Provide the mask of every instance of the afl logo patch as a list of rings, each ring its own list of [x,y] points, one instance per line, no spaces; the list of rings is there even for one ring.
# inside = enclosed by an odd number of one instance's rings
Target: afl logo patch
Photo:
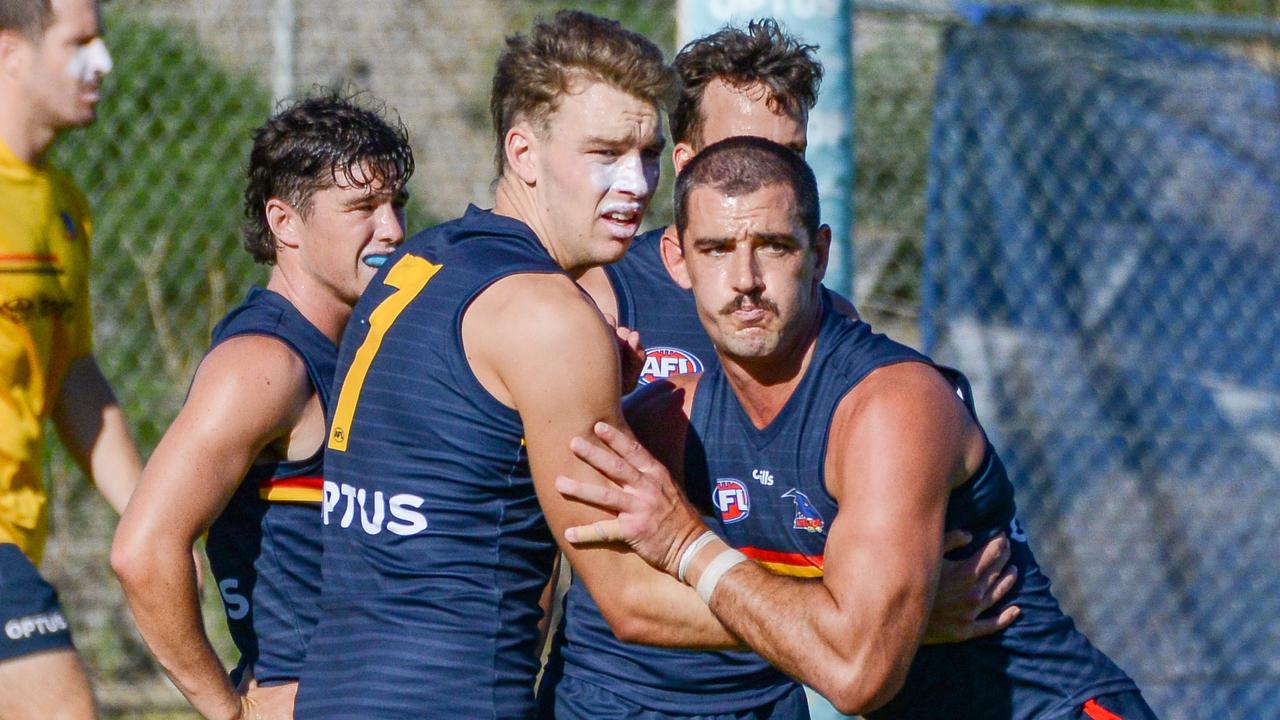
[[[703,364],[695,355],[680,349],[668,347],[654,347],[646,350],[646,355],[639,382],[642,385],[673,376],[703,371]]]
[[[750,501],[747,485],[736,479],[722,478],[717,480],[714,498],[714,502],[721,515],[722,520],[727,524],[736,522],[745,519],[750,513]]]

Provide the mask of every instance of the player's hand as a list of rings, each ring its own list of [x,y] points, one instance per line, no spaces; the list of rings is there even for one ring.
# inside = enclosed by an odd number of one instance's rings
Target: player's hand
[[[1009,606],[993,617],[979,617],[1010,593],[1017,580],[1017,568],[1009,564],[1011,549],[1008,538],[1002,532],[990,540],[978,551],[966,559],[954,561],[943,559],[937,593],[923,642],[927,644],[955,643],[998,632],[1013,623],[1021,613],[1017,606]],[[966,546],[972,538],[964,531],[952,530],[944,538],[944,553]]]
[[[622,395],[627,394],[634,390],[642,373],[645,360],[645,352],[638,331],[619,325],[616,318],[606,313],[605,317],[616,336],[621,363]]]
[[[564,496],[617,513],[617,518],[569,528],[565,539],[576,545],[616,542],[624,542],[654,567],[674,575],[679,558],[685,547],[707,529],[680,488],[674,484],[666,468],[635,439],[606,423],[595,424],[594,434],[603,442],[603,446],[579,437],[573,438],[570,445],[576,455],[612,481],[615,485],[591,484],[560,475],[556,481],[557,488]]]
[[[259,686],[256,680],[250,680],[240,698],[240,715],[238,720],[292,720],[297,687],[296,682],[267,686]]]

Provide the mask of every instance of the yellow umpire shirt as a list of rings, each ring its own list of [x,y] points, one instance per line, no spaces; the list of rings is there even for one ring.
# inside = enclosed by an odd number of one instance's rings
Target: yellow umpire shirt
[[[21,161],[0,140],[0,543],[14,542],[37,564],[42,554],[47,532],[48,513],[42,471],[42,427],[55,405],[70,362],[92,351],[88,282],[88,264],[91,223],[85,197],[69,178],[48,165],[34,167]]]

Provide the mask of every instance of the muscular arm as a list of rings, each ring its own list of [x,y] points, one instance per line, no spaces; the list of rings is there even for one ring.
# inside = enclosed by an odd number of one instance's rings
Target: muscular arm
[[[112,551],[112,566],[121,581],[140,630],[154,656],[192,705],[207,718],[240,718],[242,705],[207,637],[201,617],[191,545],[219,516],[254,460],[270,442],[287,437],[315,396],[302,361],[279,340],[247,335],[227,341],[209,353],[197,373],[186,403],[161,441],[143,473],[142,480],[118,528]]]
[[[519,411],[523,422],[534,483],[548,523],[566,553],[574,571],[588,589],[616,634],[623,640],[640,639],[651,644],[683,645],[692,642],[704,647],[724,647],[738,644],[690,588],[651,567],[621,544],[579,548],[564,542],[566,528],[612,517],[600,509],[566,499],[555,488],[556,477],[569,474],[591,484],[609,483],[570,451],[570,438],[589,435],[593,424],[601,420],[623,428],[619,392],[619,359],[611,329],[568,279],[551,275],[515,275],[497,282],[473,302],[463,319],[463,338],[471,364],[481,382],[496,398]]]
[[[842,508],[832,523],[825,551],[825,573],[822,579],[803,579],[774,575],[751,562],[739,563],[725,575],[710,598],[710,608],[731,631],[780,668],[818,690],[845,713],[865,712],[886,703],[900,688],[923,633],[936,587],[941,556],[945,507],[949,490],[977,467],[984,447],[981,434],[943,379],[927,366],[909,363],[877,370],[842,402],[832,426],[826,472],[828,488]],[[607,474],[621,480],[624,488],[598,493],[561,483],[571,494],[622,510],[616,523],[633,548],[652,564],[670,572],[687,532],[646,526],[655,491],[646,478],[662,475],[627,440],[602,433],[616,454],[584,453],[599,468],[629,457],[630,470],[617,466]],[[711,560],[728,549],[717,539],[697,553],[690,564],[687,582],[696,586]],[[674,512],[673,522],[685,527],[691,521],[687,510]]]
[[[92,355],[86,355],[71,361],[54,409],[53,417],[60,439],[76,461],[93,481],[109,504],[119,513],[123,513],[141,473],[141,462],[135,445],[131,437],[122,411],[109,385]]]

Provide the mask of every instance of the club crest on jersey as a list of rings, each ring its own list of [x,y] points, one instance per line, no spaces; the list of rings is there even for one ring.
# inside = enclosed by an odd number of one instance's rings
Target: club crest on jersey
[[[716,481],[714,501],[723,521],[727,524],[737,522],[746,518],[750,511],[750,500],[747,486],[739,480],[730,478],[721,478]]]
[[[781,496],[792,498],[795,504],[795,513],[793,523],[793,529],[803,530],[813,533],[821,533],[825,528],[825,523],[820,513],[804,493],[796,489],[791,489]]]
[[[641,385],[673,376],[703,371],[703,365],[699,359],[691,353],[677,348],[667,347],[656,347],[647,349],[644,363],[639,381]]]

